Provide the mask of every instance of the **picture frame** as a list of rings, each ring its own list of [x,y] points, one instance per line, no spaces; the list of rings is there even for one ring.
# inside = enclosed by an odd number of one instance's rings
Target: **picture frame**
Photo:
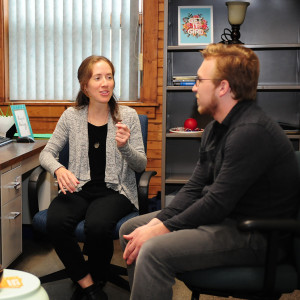
[[[24,137],[31,137],[34,141],[34,138],[31,126],[27,112],[26,107],[23,103],[22,105],[12,105],[10,106],[12,111],[15,123],[19,137],[19,138]]]
[[[178,45],[207,45],[213,42],[213,6],[178,6]]]

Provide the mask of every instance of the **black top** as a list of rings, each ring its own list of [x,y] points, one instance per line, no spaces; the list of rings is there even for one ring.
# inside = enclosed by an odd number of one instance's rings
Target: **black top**
[[[272,120],[252,101],[243,101],[234,106],[221,125],[216,120],[209,123],[205,129],[201,141],[199,160],[189,181],[177,194],[169,206],[163,209],[157,216],[170,231],[191,228],[195,228],[201,225],[221,223],[225,218],[239,219],[248,218],[282,218],[294,216],[298,208],[299,174],[295,154],[291,144],[286,135],[277,123]]]
[[[105,174],[106,158],[106,146],[107,128],[107,124],[100,126],[96,126],[88,123],[89,147],[89,157],[90,171],[91,181],[86,184],[91,185],[99,184],[104,185]]]

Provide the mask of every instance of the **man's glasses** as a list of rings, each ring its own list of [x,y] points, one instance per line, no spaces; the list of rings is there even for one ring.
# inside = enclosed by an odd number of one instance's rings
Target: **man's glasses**
[[[195,85],[198,87],[202,81],[207,80],[215,80],[220,81],[223,79],[205,79],[197,77],[196,76],[196,80]]]

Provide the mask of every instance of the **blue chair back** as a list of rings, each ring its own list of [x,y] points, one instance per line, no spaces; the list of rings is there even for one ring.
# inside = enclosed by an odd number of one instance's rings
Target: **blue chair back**
[[[145,115],[138,115],[139,117],[141,128],[141,130],[143,138],[144,148],[146,154],[147,151],[147,142],[148,126],[148,117]]]

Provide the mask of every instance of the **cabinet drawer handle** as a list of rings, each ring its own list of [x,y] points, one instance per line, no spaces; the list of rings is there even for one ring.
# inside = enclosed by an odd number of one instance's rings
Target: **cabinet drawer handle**
[[[10,212],[9,217],[8,215],[8,219],[16,219],[20,214],[21,216],[21,212]]]
[[[21,185],[21,176],[17,176],[15,179],[15,181],[11,182],[8,186],[7,184],[7,188],[11,189],[15,189],[16,190],[20,189]]]

